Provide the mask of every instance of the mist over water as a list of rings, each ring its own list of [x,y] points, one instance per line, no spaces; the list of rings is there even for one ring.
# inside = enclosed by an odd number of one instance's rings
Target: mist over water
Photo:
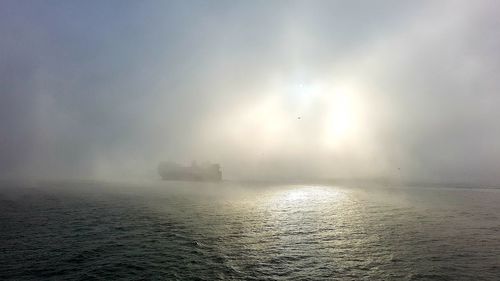
[[[480,186],[498,186],[500,179],[497,172],[500,167],[498,94],[500,10],[496,1],[379,1],[371,3],[355,1],[256,1],[247,2],[221,1],[89,1],[6,1],[0,4],[0,177],[20,179],[153,179],[159,161],[172,161],[187,164],[194,160],[221,163],[226,178],[257,180],[292,180],[346,178],[385,178],[404,181],[463,182]]]
[[[500,4],[497,0],[350,1],[316,0],[260,1],[205,0],[129,1],[0,0],[0,280],[473,280],[500,280],[500,193],[500,138]]]
[[[441,188],[387,188],[302,185],[262,185],[226,182],[219,184],[178,182],[129,184],[85,182],[67,182],[17,186],[3,184],[0,190],[0,214],[2,250],[0,278],[6,280],[83,280],[91,279],[156,280],[428,280],[496,280],[500,274],[499,260],[500,254],[500,194],[498,190]]]

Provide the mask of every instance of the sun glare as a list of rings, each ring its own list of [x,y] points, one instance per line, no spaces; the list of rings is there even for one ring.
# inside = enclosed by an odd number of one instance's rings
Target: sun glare
[[[360,124],[361,107],[362,105],[359,99],[357,91],[354,87],[346,86],[339,86],[332,88],[328,95],[328,111],[326,115],[326,119],[324,121],[324,140],[326,145],[334,147],[344,142],[351,140],[356,137],[356,132],[359,128]]]
[[[280,204],[293,205],[301,204],[306,203],[318,203],[328,198],[331,202],[332,197],[340,200],[341,196],[342,198],[343,193],[337,189],[334,189],[330,187],[316,186],[296,186],[277,193],[274,198],[274,201]]]
[[[289,192],[288,192],[283,196],[283,200],[288,201],[301,201],[306,200],[309,195],[310,197],[310,193],[304,190],[300,190],[293,190]]]
[[[265,154],[286,150],[290,151],[317,146],[328,149],[340,149],[360,138],[358,134],[363,110],[358,88],[346,83],[327,83],[322,80],[310,83],[279,83],[275,86],[271,87],[263,94],[247,100],[235,105],[231,111],[213,115],[220,116],[213,122],[216,126],[210,125],[206,127],[211,129],[207,132],[208,136],[218,136],[222,140],[246,151],[258,151]],[[219,128],[214,132],[213,127]]]

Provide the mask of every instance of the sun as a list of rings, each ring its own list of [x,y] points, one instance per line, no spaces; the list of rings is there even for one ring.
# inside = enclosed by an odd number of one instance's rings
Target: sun
[[[323,121],[324,131],[324,141],[327,146],[336,146],[342,143],[350,141],[356,138],[361,126],[361,122],[363,110],[363,105],[359,96],[358,90],[354,87],[350,85],[338,85],[330,88],[326,94],[325,102],[327,106]]]
[[[264,90],[260,93],[242,100],[230,106],[225,110],[214,114],[209,125],[203,127],[207,129],[202,139],[208,139],[217,144],[223,143],[240,151],[248,152],[249,156],[258,155],[264,155],[271,156],[289,152],[297,155],[303,152],[314,150],[326,152],[347,148],[346,144],[354,144],[363,138],[360,134],[364,117],[365,109],[363,100],[359,86],[353,83],[343,83],[339,80],[333,83],[327,80],[318,80],[307,83],[303,82],[283,82]]]

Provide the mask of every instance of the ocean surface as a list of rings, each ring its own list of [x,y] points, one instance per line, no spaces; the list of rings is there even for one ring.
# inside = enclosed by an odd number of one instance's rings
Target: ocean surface
[[[393,187],[251,184],[226,182],[220,183],[158,182],[130,183],[88,182],[5,183],[0,183],[0,280],[500,280],[500,190],[490,189]]]

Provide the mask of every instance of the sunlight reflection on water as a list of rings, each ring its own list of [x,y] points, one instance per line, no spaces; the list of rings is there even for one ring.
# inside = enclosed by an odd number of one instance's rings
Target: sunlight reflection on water
[[[154,186],[129,189],[101,184],[80,189],[81,185],[63,185],[64,189],[21,189],[17,191],[0,191],[0,220],[3,224],[0,235],[8,250],[2,262],[8,268],[0,279],[25,280],[55,279],[76,280],[94,276],[106,276],[114,280],[118,271],[124,280],[153,279],[158,276],[170,280],[215,280],[489,280],[498,275],[500,193],[494,191],[423,189],[362,189],[316,185],[246,186],[229,183],[219,185],[200,183],[182,183],[172,182]]]
[[[276,201],[282,202],[286,204],[297,204],[309,202],[312,203],[316,203],[319,201],[337,199],[334,201],[341,200],[344,194],[340,191],[334,189],[330,187],[314,186],[302,186],[300,187],[292,187],[284,191],[277,192],[273,199]]]

